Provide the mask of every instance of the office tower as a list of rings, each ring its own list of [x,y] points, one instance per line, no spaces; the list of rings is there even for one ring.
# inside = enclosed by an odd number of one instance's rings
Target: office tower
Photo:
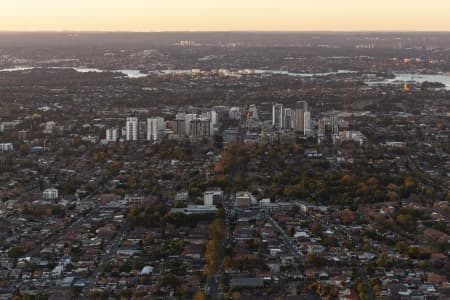
[[[317,133],[319,138],[321,138],[325,137],[326,131],[326,119],[324,118],[320,118],[318,122],[318,131]]]
[[[148,118],[147,121],[147,141],[155,141],[159,140],[161,135],[161,131],[165,129],[165,123],[163,118],[161,117],[157,117],[153,118]]]
[[[106,130],[106,140],[109,142],[114,142],[118,141],[119,135],[119,130],[116,128],[110,128]]]
[[[172,121],[172,128],[175,134],[181,136],[185,135],[186,133],[186,120],[185,122],[186,114],[184,113],[177,113],[174,121]]]
[[[212,110],[213,111],[209,112],[210,126],[210,134],[213,135],[218,128],[219,124],[219,120],[218,113],[216,111]]]
[[[304,129],[303,134],[306,136],[310,134],[311,132],[311,115],[310,111],[305,111],[304,116]]]
[[[189,135],[191,137],[204,137],[209,136],[211,135],[210,128],[210,120],[207,118],[197,118],[195,119],[190,121],[189,126],[190,124]]]
[[[275,129],[279,130],[283,128],[284,116],[284,111],[283,104],[275,103],[272,107],[272,124]]]
[[[309,133],[311,127],[310,124],[310,118],[311,116],[308,110],[308,105],[306,101],[299,101],[296,103],[295,120],[295,130],[304,134]]]
[[[203,118],[209,119],[210,123],[210,132],[212,136],[218,126],[218,114],[216,111],[212,110],[207,112],[202,113],[200,117]]]
[[[334,135],[338,135],[339,133],[339,120],[338,116],[333,115],[332,117],[331,115],[331,133]]]
[[[184,119],[174,119],[176,120],[172,121],[172,129],[176,135],[182,136],[186,134],[186,123]]]
[[[145,120],[138,122],[138,140],[146,140],[147,136],[147,121]]]
[[[186,114],[185,117],[185,130],[187,135],[190,135],[190,122],[193,120],[197,119],[197,115],[195,114]]]
[[[285,108],[284,111],[284,117],[283,124],[283,128],[288,129],[293,129],[295,125],[295,110],[294,110],[290,108]]]
[[[138,118],[136,117],[127,117],[126,124],[126,140],[129,141],[137,141],[138,139]]]

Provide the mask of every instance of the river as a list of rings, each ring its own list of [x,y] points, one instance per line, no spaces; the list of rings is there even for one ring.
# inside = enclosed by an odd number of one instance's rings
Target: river
[[[77,67],[50,67],[53,69],[72,69],[80,73],[97,72],[110,72],[122,74],[128,78],[142,78],[151,75],[172,75],[182,74],[187,75],[192,74],[192,70],[157,70],[146,73],[139,70],[133,69],[107,70],[95,68]],[[372,81],[366,82],[370,85],[383,84],[391,84],[397,82],[413,82],[422,83],[426,81],[431,82],[436,82],[444,84],[447,90],[450,90],[450,75],[440,74],[423,74],[401,73],[394,73],[395,78],[382,80],[382,81]],[[261,75],[265,74],[282,75],[298,77],[321,77],[333,75],[356,73],[355,71],[345,70],[339,70],[335,72],[317,73],[300,73],[278,70],[270,70],[256,69],[249,73],[251,74]],[[31,70],[35,68],[31,66],[17,66],[10,68],[0,69],[0,72],[9,72]]]

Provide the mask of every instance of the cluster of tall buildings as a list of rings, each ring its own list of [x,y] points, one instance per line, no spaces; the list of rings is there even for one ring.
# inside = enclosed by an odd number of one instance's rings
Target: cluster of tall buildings
[[[298,101],[296,104],[295,109],[289,108],[285,108],[283,104],[277,103],[273,104],[272,109],[272,124],[274,128],[278,130],[289,129],[293,129],[305,135],[309,135],[311,132],[311,113],[308,108],[308,105],[306,101]]]
[[[340,132],[339,131],[339,119],[338,115],[334,114],[330,114],[332,115],[325,116],[319,119],[318,122],[317,134],[318,142],[320,143],[326,140],[332,140],[334,144],[339,137]]]
[[[195,137],[209,136],[213,135],[217,128],[218,124],[218,115],[216,111],[208,111],[199,115],[195,114],[177,113],[173,126],[174,134],[181,136],[186,135],[184,136]]]
[[[136,141],[143,140],[155,142],[159,140],[166,135],[186,136],[191,138],[206,137],[213,135],[217,129],[219,121],[218,115],[216,111],[209,111],[201,114],[179,113],[176,115],[175,120],[167,121],[160,117],[147,118],[147,119],[141,122],[137,116],[127,117],[125,127],[121,128],[110,128],[106,130],[106,142],[114,142],[120,139],[127,141]]]

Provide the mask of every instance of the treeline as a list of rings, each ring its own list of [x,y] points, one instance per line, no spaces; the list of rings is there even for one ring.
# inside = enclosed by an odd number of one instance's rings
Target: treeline
[[[209,239],[207,243],[206,248],[204,255],[205,261],[204,271],[207,276],[211,276],[216,273],[222,261],[223,253],[223,243],[225,231],[225,224],[223,216],[219,213],[216,218],[209,226]]]

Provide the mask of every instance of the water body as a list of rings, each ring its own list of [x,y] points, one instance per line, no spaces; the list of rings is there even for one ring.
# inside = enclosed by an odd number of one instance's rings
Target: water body
[[[61,69],[74,70],[80,73],[86,73],[93,72],[97,73],[108,72],[119,73],[124,75],[129,78],[138,78],[145,77],[149,75],[144,73],[139,70],[105,70],[96,68],[74,67],[51,67],[47,69]],[[37,67],[21,66],[17,66],[12,68],[0,69],[0,72],[6,72],[25,71],[34,69]]]
[[[187,75],[192,74],[192,70],[174,69],[160,70],[150,71],[149,73],[145,73],[139,70],[128,69],[120,70],[105,70],[96,68],[76,67],[50,67],[53,69],[72,69],[78,72],[83,73],[95,72],[99,73],[104,72],[108,72],[121,73],[130,78],[140,78],[145,77],[151,75]],[[340,70],[336,72],[320,73],[295,73],[286,71],[276,70],[267,70],[255,69],[252,74],[260,75],[261,74],[265,74],[282,75],[300,77],[316,77],[333,75],[340,74],[344,74],[355,73],[355,71],[344,70]],[[22,71],[34,69],[34,67],[27,67],[18,66],[12,68],[4,69],[0,69],[0,72],[5,72]]]
[[[255,71],[254,69],[254,74],[266,74],[279,75],[283,75],[297,77],[321,77],[333,75],[346,74],[357,73],[356,71],[344,70],[339,70],[335,72],[317,73],[298,73],[286,71],[276,70],[266,70],[256,69]]]
[[[121,74],[128,78],[142,78],[151,75],[187,75],[192,74],[192,70],[170,70],[172,69],[150,71],[147,73],[135,69],[107,70],[95,68],[77,67],[51,67],[54,69],[72,69],[78,72],[83,73],[95,72],[99,73],[104,72],[111,72]],[[395,73],[395,78],[382,80],[383,81],[368,81],[368,85],[376,85],[410,82],[422,83],[427,81],[430,82],[436,82],[444,84],[447,90],[450,90],[450,75],[440,74],[433,74],[431,75],[427,74]],[[339,70],[335,72],[319,73],[300,73],[278,70],[272,70],[254,69],[251,74],[261,75],[266,74],[291,76],[296,77],[323,77],[333,75],[357,73],[355,71],[347,70]],[[12,68],[0,69],[0,72],[10,72],[31,70],[35,68],[30,66],[17,66]]]
[[[15,67],[3,69],[0,69],[0,72],[8,72],[23,71],[30,70],[34,69],[34,67],[22,66],[17,66]]]
[[[427,75],[429,74],[424,75],[420,74],[405,74],[399,73],[394,75],[397,76],[393,79],[391,79],[387,80],[388,83],[403,82],[414,82],[418,83],[429,82],[436,82],[444,84],[447,90],[450,90],[450,75],[439,74]]]
[[[440,83],[445,85],[445,90],[450,90],[450,75],[440,74],[425,74],[399,73],[395,73],[395,78],[391,78],[382,80],[370,81],[365,81],[369,86],[373,86],[391,84],[415,83],[420,84],[424,82],[435,82]]]
[[[140,78],[148,76],[149,75],[144,73],[139,70],[132,70],[125,69],[123,70],[111,70],[110,72],[123,74],[124,75],[129,78]],[[97,73],[108,72],[108,70],[104,70],[96,68],[84,68],[80,67],[72,68],[68,67],[70,68],[63,68],[66,69],[72,69],[78,72],[83,73],[95,72]]]

